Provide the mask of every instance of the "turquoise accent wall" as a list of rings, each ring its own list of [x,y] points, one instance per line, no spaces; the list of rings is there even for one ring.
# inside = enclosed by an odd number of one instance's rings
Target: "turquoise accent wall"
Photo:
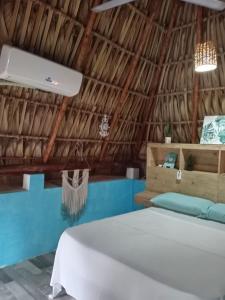
[[[17,263],[26,259],[40,255],[55,250],[60,236],[65,229],[71,225],[69,221],[64,219],[61,213],[61,195],[62,191],[61,187],[51,188],[44,188],[44,175],[27,175],[25,187],[28,190],[16,192],[0,194],[0,267]],[[72,225],[84,223],[99,219],[129,212],[141,208],[134,203],[133,198],[136,193],[144,190],[145,181],[139,180],[120,179],[122,180],[116,180],[90,183],[87,204],[79,220]]]

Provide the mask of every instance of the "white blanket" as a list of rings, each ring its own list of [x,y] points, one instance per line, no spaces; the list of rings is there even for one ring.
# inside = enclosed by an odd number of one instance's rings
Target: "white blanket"
[[[52,286],[58,291],[62,285],[68,294],[79,300],[213,300],[222,299],[225,294],[225,225],[195,218],[156,208],[150,208],[139,211],[71,228],[65,231],[61,236],[57,250],[51,282]]]

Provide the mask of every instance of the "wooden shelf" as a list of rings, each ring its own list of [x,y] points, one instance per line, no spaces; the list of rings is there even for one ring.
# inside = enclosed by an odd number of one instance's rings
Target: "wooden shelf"
[[[177,155],[177,160],[176,164],[175,169],[186,170],[187,166],[188,156],[192,155],[194,162],[193,167],[193,171],[197,171],[217,173],[225,173],[225,145],[210,145],[188,144],[160,144],[152,143],[148,145],[147,156],[147,167],[155,167],[164,162],[166,154],[170,152],[175,152]]]
[[[186,149],[182,148],[181,151],[182,151],[183,163],[181,168],[179,169],[183,169],[187,170],[187,167],[188,157],[192,156],[193,160],[193,171],[198,171],[207,172],[218,173],[219,167],[218,168],[219,162],[219,158],[220,152],[219,150],[205,149]]]
[[[149,146],[152,148],[162,148],[169,149],[167,148],[176,149],[189,149],[206,150],[221,150],[225,151],[225,145],[211,145],[195,144],[191,144],[173,143],[169,144],[161,143],[148,143],[148,147]]]
[[[146,184],[146,191],[154,193],[176,192],[205,198],[221,202],[225,202],[225,145],[210,145],[188,144],[163,144],[149,143],[147,149]],[[170,152],[174,152],[177,153],[177,160],[175,168],[173,169],[158,167],[159,164],[163,164],[166,154]],[[192,170],[187,170],[187,163],[189,155],[192,155],[194,161]],[[177,180],[177,173],[178,169],[181,170],[182,176],[181,180]]]
[[[170,153],[168,152],[173,152],[177,154],[177,159],[175,168],[178,169],[180,169],[179,168],[180,150],[176,148],[172,147],[162,148],[153,147],[149,149],[148,150],[148,165],[156,167],[163,164],[165,160],[166,154]]]

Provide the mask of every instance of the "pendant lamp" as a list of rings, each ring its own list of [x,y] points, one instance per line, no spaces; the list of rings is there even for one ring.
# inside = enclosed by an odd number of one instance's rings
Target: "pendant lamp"
[[[195,71],[198,72],[206,72],[214,70],[217,68],[217,58],[216,49],[212,41],[208,41],[203,43],[199,43],[196,45],[195,54]]]

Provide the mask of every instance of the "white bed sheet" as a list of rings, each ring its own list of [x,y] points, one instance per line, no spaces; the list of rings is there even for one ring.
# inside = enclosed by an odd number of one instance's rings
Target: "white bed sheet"
[[[61,236],[56,253],[55,261],[51,281],[51,285],[58,291],[62,285],[68,294],[79,300],[210,300],[225,299],[225,225],[195,218],[157,208],[150,208],[143,210],[74,227],[67,230]]]

